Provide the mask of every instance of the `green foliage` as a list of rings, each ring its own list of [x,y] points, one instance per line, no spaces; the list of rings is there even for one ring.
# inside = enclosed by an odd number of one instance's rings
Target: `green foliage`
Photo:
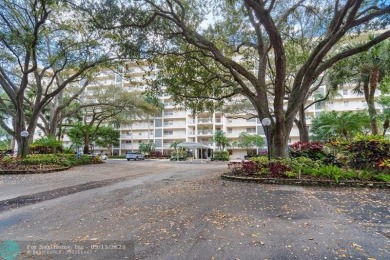
[[[291,171],[290,162],[288,159],[279,159],[275,160],[275,159],[269,163],[269,167],[270,177],[285,177],[287,176],[287,172],[289,172]]]
[[[213,160],[226,161],[230,160],[229,159],[229,152],[227,151],[215,151],[213,154]]]
[[[222,130],[218,130],[214,132],[213,140],[216,144],[219,150],[224,150],[226,146],[229,146],[229,141],[225,134]]]
[[[82,155],[78,158],[75,154],[57,153],[55,154],[34,154],[28,155],[24,158],[4,157],[0,162],[1,168],[13,169],[17,169],[19,165],[29,166],[42,165],[54,165],[60,167],[67,167],[81,165],[103,163],[103,162],[99,157],[95,156],[91,157],[87,155]]]
[[[119,130],[117,130],[111,127],[103,126],[98,129],[96,136],[95,142],[97,146],[104,147],[110,150],[112,146],[118,146],[119,144],[120,134]]]
[[[178,150],[171,153],[170,161],[171,160],[173,161],[176,160],[182,161],[187,160],[187,152],[183,149],[178,149]]]
[[[321,166],[321,162],[319,161],[314,161],[311,159],[307,157],[294,157],[296,158],[291,158],[290,166],[292,169],[289,173],[290,176],[289,177],[295,176],[296,177],[301,178],[302,174],[309,172],[312,169],[317,169]]]
[[[312,160],[319,160],[323,158],[324,158],[325,154],[323,150],[323,144],[319,142],[297,142],[291,145],[290,146],[290,156],[294,158],[295,157],[306,157],[311,159]]]
[[[1,167],[3,168],[10,167],[12,165],[18,164],[19,162],[19,158],[17,158],[9,156],[6,156],[2,158],[0,162],[1,163]]]
[[[249,134],[245,132],[243,132],[239,134],[238,146],[243,148],[250,149],[260,148],[264,146],[265,142],[263,137],[257,134]]]
[[[144,154],[148,154],[152,153],[155,149],[155,144],[153,143],[141,143],[139,146],[139,151]]]
[[[375,175],[374,178],[374,179],[379,181],[383,181],[387,183],[390,183],[390,174],[377,174],[379,175]]]
[[[57,165],[62,165],[62,158],[53,154],[34,154],[32,155],[28,155],[24,158],[22,159],[21,164],[28,165],[39,165],[41,164],[48,165],[52,164]]]
[[[62,152],[63,150],[61,141],[56,140],[54,137],[49,136],[47,137],[42,137],[34,141],[30,146],[30,148],[33,153],[46,154],[54,153],[58,152]]]
[[[338,183],[340,178],[349,179],[356,177],[355,173],[346,171],[339,167],[335,165],[324,165],[322,166],[321,166],[317,169],[312,169],[310,170],[310,174],[316,177],[323,177],[331,179],[333,179]]]
[[[312,139],[314,140],[327,142],[332,141],[339,139],[351,140],[355,135],[359,134],[363,134],[366,129],[369,128],[370,124],[369,118],[366,112],[358,112],[346,111],[340,112],[332,111],[330,112],[323,112],[312,120],[312,125],[310,131],[312,134]]]
[[[349,158],[348,165],[355,169],[380,169],[381,163],[390,158],[390,141],[383,138],[383,136],[374,136],[371,135],[367,136],[359,136],[354,139],[348,146]]]
[[[92,136],[95,129],[94,127],[91,127],[87,125],[82,124],[81,122],[78,122],[72,126],[67,132],[67,134],[69,138],[74,146],[83,146],[84,144],[85,135],[86,136]]]

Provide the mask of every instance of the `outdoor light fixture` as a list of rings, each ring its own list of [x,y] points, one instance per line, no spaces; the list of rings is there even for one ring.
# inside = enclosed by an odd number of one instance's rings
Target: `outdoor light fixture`
[[[26,141],[26,139],[29,135],[29,132],[27,131],[22,131],[20,134],[22,138],[22,150],[21,154],[23,159],[25,156],[24,146]]]
[[[265,131],[267,143],[267,148],[268,160],[270,163],[270,144],[269,139],[270,141],[269,134],[269,127],[271,124],[271,119],[269,118],[263,118],[261,122]]]

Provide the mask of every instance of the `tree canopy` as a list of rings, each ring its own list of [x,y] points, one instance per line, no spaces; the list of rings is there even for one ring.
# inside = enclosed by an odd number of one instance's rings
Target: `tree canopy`
[[[133,2],[107,1],[89,11],[98,27],[114,31],[121,35],[120,44],[125,48],[126,38],[132,40],[134,32],[144,32],[144,38],[149,40],[143,49],[146,53],[163,55],[156,61],[161,69],[160,79],[154,83],[157,88],[165,87],[175,100],[196,111],[203,110],[211,110],[238,96],[244,96],[252,103],[260,120],[267,117],[272,119],[270,135],[272,150],[276,157],[287,157],[287,146],[288,138],[298,111],[305,103],[319,77],[337,62],[348,57],[368,50],[372,47],[390,37],[390,32],[386,27],[389,21],[390,6],[388,2],[379,0],[334,1],[306,0],[271,1],[240,0],[230,1],[221,0],[207,1],[166,0],[164,1],[143,0]],[[142,16],[141,20],[127,19],[126,15],[137,10]],[[360,38],[359,44],[347,49],[340,48],[346,43]],[[368,32],[373,32],[373,37],[361,37]]]
[[[15,138],[19,147],[24,147],[24,151],[18,148],[18,154],[26,154],[29,147],[27,144],[21,145],[23,141],[29,143],[32,139],[39,118],[43,109],[51,102],[62,93],[67,86],[75,84],[87,76],[89,72],[98,66],[103,64],[111,59],[109,54],[113,46],[96,29],[92,30],[85,21],[81,13],[60,1],[40,0],[29,0],[15,1],[5,0],[0,2],[0,67],[0,85],[6,95],[0,97],[0,107],[2,111],[11,117],[13,122],[12,127],[2,124],[5,130]],[[20,138],[20,132],[26,130],[30,133],[28,138]]]

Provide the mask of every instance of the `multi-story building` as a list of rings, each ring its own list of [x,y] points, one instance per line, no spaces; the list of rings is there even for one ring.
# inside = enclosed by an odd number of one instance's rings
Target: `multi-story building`
[[[216,148],[213,142],[213,134],[218,130],[225,132],[227,137],[231,143],[238,140],[240,133],[245,132],[251,134],[258,134],[264,136],[264,130],[259,119],[247,117],[246,115],[226,115],[220,112],[205,112],[195,115],[181,107],[175,105],[168,94],[165,93],[159,97],[160,101],[164,104],[164,108],[160,115],[153,117],[137,118],[133,119],[131,124],[121,125],[120,130],[120,145],[113,150],[114,154],[122,155],[129,151],[138,151],[140,143],[149,142],[154,142],[156,150],[169,155],[173,150],[171,146],[173,141],[192,142],[198,142],[206,145],[212,149]],[[136,90],[141,91],[146,90],[147,87],[145,78],[154,78],[158,70],[150,64],[146,62],[132,65],[128,64],[121,69],[121,72],[116,72],[109,70],[103,71],[87,88],[87,93],[98,86],[110,85],[114,84],[130,91]],[[363,96],[352,92],[353,86],[345,86],[334,99],[326,102],[319,102],[307,109],[306,114],[307,123],[310,128],[311,119],[323,111],[351,111],[364,110],[367,106]],[[228,147],[232,158],[242,158],[247,152],[246,150],[238,147]],[[295,126],[291,131],[289,143],[293,143],[299,140],[299,134],[298,130]],[[325,94],[325,86],[319,88],[318,92]],[[313,96],[308,102],[315,101]]]

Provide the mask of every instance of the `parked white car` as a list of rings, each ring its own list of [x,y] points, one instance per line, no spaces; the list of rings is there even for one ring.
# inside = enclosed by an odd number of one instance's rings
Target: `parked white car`
[[[128,152],[127,151],[126,156],[127,161],[133,160],[137,161],[135,160],[143,160],[145,159],[143,154],[142,154],[138,152]]]

